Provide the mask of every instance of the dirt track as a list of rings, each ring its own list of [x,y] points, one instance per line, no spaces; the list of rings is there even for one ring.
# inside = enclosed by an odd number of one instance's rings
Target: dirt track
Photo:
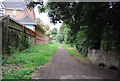
[[[40,79],[109,79],[113,78],[112,79],[120,77],[117,75],[119,75],[117,71],[110,70],[103,68],[93,65],[90,63],[83,62],[78,60],[74,58],[70,55],[67,52],[67,51],[62,48],[62,46],[60,46],[59,48],[58,46],[58,50],[57,54],[55,54],[52,61],[51,62],[46,68],[42,69],[40,67],[40,76],[39,74]]]

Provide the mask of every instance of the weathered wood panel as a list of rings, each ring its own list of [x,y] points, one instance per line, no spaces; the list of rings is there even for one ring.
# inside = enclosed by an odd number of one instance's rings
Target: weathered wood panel
[[[49,37],[45,36],[44,33],[46,31],[42,31],[44,30],[38,27],[35,27],[35,31],[31,31],[33,30],[27,28],[23,25],[17,22],[13,19],[8,16],[3,16],[5,17],[0,17],[1,24],[2,28],[1,31],[2,29],[2,51],[5,55],[6,52],[8,54],[14,51],[16,48],[20,50],[27,49],[25,48],[29,47],[29,44],[27,43],[31,43],[31,45],[40,44],[45,44],[49,43]]]
[[[8,54],[14,51],[16,48],[20,50],[27,49],[25,48],[29,47],[30,40],[34,41],[33,42],[32,44],[35,44],[36,34],[35,32],[25,27],[19,23],[12,19],[8,16],[5,16],[7,17],[1,19],[2,31],[2,51],[5,55],[6,52]]]

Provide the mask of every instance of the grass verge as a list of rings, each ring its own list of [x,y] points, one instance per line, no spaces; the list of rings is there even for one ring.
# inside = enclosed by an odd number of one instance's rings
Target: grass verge
[[[63,48],[71,55],[77,59],[82,60],[80,61],[90,62],[90,61],[87,57],[83,57],[76,49],[67,44],[63,44]]]
[[[38,66],[43,65],[44,65],[52,59],[53,54],[55,54],[57,49],[57,48],[60,44],[56,42],[50,42],[50,44],[40,45],[34,46],[20,52],[16,52],[12,54],[10,55],[12,56],[3,56],[3,79],[30,79],[32,78],[30,74],[34,72],[38,67]]]

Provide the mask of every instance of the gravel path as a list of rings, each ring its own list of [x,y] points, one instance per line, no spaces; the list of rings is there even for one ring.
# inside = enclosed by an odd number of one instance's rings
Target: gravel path
[[[53,59],[49,65],[44,68],[40,68],[40,79],[109,79],[113,78],[112,79],[120,77],[117,75],[119,75],[117,71],[110,70],[103,68],[93,65],[90,63],[83,62],[76,59],[69,54],[68,55],[67,51],[62,48],[62,46],[58,47],[57,55],[56,53],[53,58]]]

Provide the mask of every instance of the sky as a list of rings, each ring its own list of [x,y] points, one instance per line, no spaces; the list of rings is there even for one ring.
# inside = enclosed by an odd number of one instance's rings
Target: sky
[[[5,0],[0,0],[0,2],[4,1]]]
[[[39,14],[38,12],[37,5],[35,8],[35,14],[36,18],[40,18],[44,23],[44,24],[48,24],[50,26],[50,30],[54,29],[52,28],[57,28],[59,31],[59,29],[61,25],[61,23],[55,24],[55,25],[51,23],[50,22],[50,18],[49,18],[47,13],[43,13]],[[44,1],[44,5],[48,0],[43,0]],[[38,0],[34,0],[36,1]]]
[[[43,13],[39,14],[38,12],[37,5],[35,8],[35,14],[36,18],[40,18],[43,22],[44,24],[48,24],[50,26],[50,30],[52,30],[54,27],[58,29],[58,31],[61,25],[61,23],[55,24],[55,25],[51,23],[50,22],[50,18],[49,18],[47,13]],[[45,4],[47,1],[47,0],[43,0]],[[4,1],[5,0],[0,0],[0,2]],[[15,0],[8,0],[11,1],[17,1]],[[19,1],[24,1],[22,0],[16,0]],[[36,1],[38,0],[34,0]]]
[[[50,30],[54,28],[54,27],[58,29],[58,31],[61,25],[61,23],[55,24],[55,25],[51,23],[50,22],[50,18],[49,18],[47,13],[43,13],[39,14],[38,11],[37,7],[35,7],[35,14],[36,18],[40,18],[44,23],[44,24],[48,24],[50,26]]]

